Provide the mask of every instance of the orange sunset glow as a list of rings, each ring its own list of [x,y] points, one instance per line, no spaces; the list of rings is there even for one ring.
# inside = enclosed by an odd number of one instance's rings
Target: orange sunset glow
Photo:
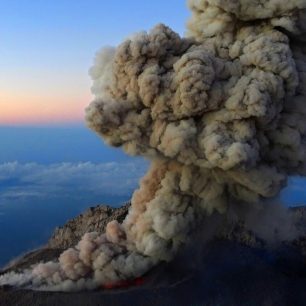
[[[3,125],[22,125],[48,124],[75,123],[82,122],[84,117],[84,109],[88,104],[92,98],[91,98],[90,94],[77,95],[73,93],[68,94],[34,95],[36,94],[25,95],[21,93],[0,92],[0,106],[1,110],[0,117],[0,123]]]

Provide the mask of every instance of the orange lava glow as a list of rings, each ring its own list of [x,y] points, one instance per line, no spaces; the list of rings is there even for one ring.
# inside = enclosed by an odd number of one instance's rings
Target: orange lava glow
[[[114,283],[110,283],[102,286],[103,289],[114,289],[127,288],[136,286],[140,286],[144,284],[145,280],[143,277],[139,277],[132,280],[122,280]]]

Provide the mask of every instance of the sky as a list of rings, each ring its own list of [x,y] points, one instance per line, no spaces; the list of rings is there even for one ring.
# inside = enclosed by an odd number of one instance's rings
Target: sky
[[[0,65],[1,69],[0,80],[0,125],[44,125],[75,124],[83,121],[84,109],[89,103],[92,98],[90,91],[91,82],[88,74],[88,70],[92,64],[95,53],[102,47],[108,45],[116,46],[130,35],[139,31],[151,29],[155,24],[162,22],[170,26],[183,36],[185,24],[189,14],[184,0],[162,0],[146,1],[136,0],[122,1],[80,0],[76,1],[68,0],[1,0],[0,5]]]

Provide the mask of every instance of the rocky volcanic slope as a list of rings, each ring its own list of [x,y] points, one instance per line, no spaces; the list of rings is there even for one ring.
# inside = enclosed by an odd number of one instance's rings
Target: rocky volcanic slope
[[[118,208],[113,208],[109,206],[99,205],[95,207],[91,207],[82,214],[69,221],[63,226],[55,229],[54,233],[49,241],[47,246],[50,248],[67,248],[75,245],[86,232],[104,232],[106,226],[110,221],[115,220],[121,223],[124,219],[127,214],[128,210],[130,206],[130,202],[126,202],[122,207]]]
[[[107,223],[113,220],[117,220],[120,224],[124,220],[128,212],[130,206],[130,202],[126,202],[122,207],[115,208],[105,205],[99,205],[95,207],[91,207],[83,213],[67,222],[64,226],[56,228],[46,247],[49,249],[64,249],[76,245],[77,243],[85,233],[94,231],[102,233],[105,229]],[[265,242],[254,234],[252,231],[247,229],[242,221],[227,223],[226,227],[222,223],[221,231],[216,230],[215,238],[213,239],[233,241],[246,246],[260,248],[265,247]],[[290,211],[297,226],[303,235],[293,242],[296,245],[306,252],[306,206],[300,206],[302,207],[291,208]]]
[[[244,227],[243,223],[237,222],[218,232],[210,242],[206,242],[206,246],[198,257],[193,251],[181,255],[171,264],[159,266],[145,277],[145,282],[143,286],[117,290],[98,290],[91,292],[65,293],[55,292],[42,292],[4,287],[0,288],[0,306],[57,305],[74,306],[83,305],[201,305],[305,305],[306,297],[306,266],[305,262],[306,246],[306,233],[290,244],[283,244],[273,249],[265,248],[265,242]],[[101,205],[90,208],[82,214],[67,222],[64,226],[57,228],[45,247],[30,253],[15,261],[3,271],[23,269],[37,262],[55,259],[66,248],[74,245],[85,232],[94,231],[103,232],[107,223],[115,219],[121,222],[127,214],[130,203],[126,204],[118,209]],[[306,207],[299,207],[291,210],[298,226],[304,229],[306,222]]]

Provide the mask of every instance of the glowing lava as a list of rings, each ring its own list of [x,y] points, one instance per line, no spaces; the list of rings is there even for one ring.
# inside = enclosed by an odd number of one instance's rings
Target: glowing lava
[[[143,277],[139,277],[131,280],[121,280],[117,282],[105,284],[103,285],[102,286],[103,289],[114,289],[127,288],[136,286],[140,286],[144,284],[145,283],[145,279]]]

